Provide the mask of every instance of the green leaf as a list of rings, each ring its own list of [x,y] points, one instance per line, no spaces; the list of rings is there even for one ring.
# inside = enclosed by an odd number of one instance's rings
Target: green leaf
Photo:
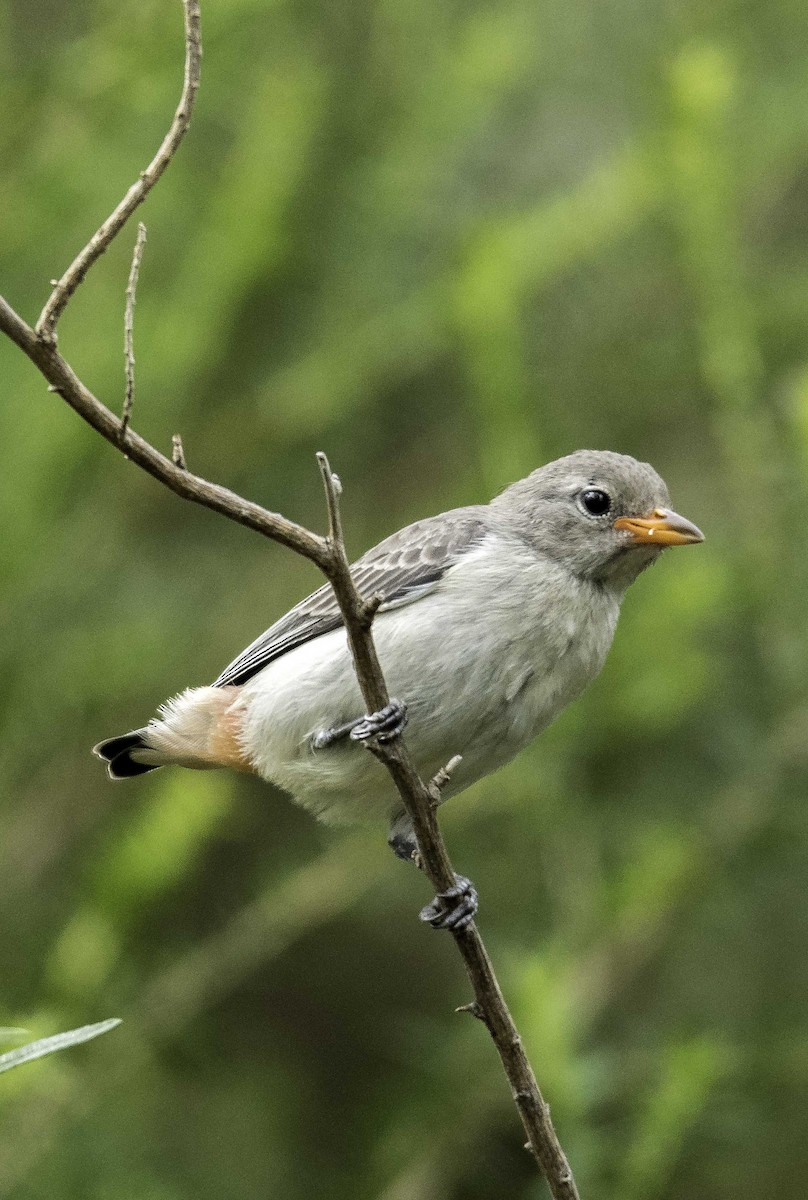
[[[0,1073],[65,1048],[85,1042],[113,1029],[121,1023],[119,1018],[113,1018],[98,1023],[89,1025],[38,1040],[0,1055]]]

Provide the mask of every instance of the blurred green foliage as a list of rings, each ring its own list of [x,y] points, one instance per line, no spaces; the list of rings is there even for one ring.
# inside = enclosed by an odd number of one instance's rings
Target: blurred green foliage
[[[347,534],[356,553],[410,519],[489,495],[540,462],[583,446],[616,448],[652,461],[669,482],[676,506],[708,532],[704,548],[670,555],[629,594],[613,653],[598,684],[514,764],[443,810],[454,859],[480,887],[482,925],[586,1200],[742,1200],[803,1197],[808,1160],[806,837],[808,557],[802,519],[808,481],[808,11],[794,0],[719,4],[501,0],[496,4],[219,0],[204,7],[204,84],[189,138],[142,213],[149,230],[136,312],[137,428],[163,448],[180,429],[192,468],[313,526],[324,523],[314,449],[326,449],[344,481]],[[417,924],[424,882],[391,859],[380,830],[328,832],[256,780],[174,771],[113,788],[87,752],[94,741],[140,722],[179,687],[204,681],[318,580],[308,565],[204,511],[180,505],[88,431],[9,344],[1,345],[3,739],[0,748],[0,1020],[44,1034],[114,1011],[127,1019],[115,1037],[14,1073],[0,1090],[0,1194],[20,1200],[480,1199],[542,1196],[490,1043],[476,1023],[451,1011],[469,996],[453,947]],[[147,161],[163,134],[179,90],[182,21],[178,2],[12,0],[0,13],[3,293],[32,320],[60,272]],[[84,380],[115,409],[123,399],[122,308],[133,227],[96,267],[61,324],[61,346]]]

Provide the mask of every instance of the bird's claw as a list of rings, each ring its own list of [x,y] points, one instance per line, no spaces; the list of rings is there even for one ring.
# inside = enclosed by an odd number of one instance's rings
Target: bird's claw
[[[465,929],[475,917],[478,909],[478,898],[476,889],[471,881],[465,877],[456,874],[454,887],[436,895],[432,902],[421,910],[420,919],[434,928],[458,931]]]
[[[392,698],[385,707],[376,713],[370,714],[361,719],[350,731],[350,739],[356,741],[363,741],[374,740],[381,744],[386,744],[392,741],[401,734],[407,722],[407,709],[405,703]]]

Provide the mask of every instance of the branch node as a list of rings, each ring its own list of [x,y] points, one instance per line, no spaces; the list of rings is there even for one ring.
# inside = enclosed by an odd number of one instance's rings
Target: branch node
[[[460,1006],[454,1009],[455,1013],[467,1013],[485,1023],[485,1016],[478,1002],[476,1000]]]
[[[172,435],[172,460],[175,466],[182,470],[187,470],[187,465],[182,440],[179,434]]]
[[[462,761],[462,755],[454,755],[436,774],[427,786],[433,809],[441,804],[442,793],[449,783],[454,772]]]
[[[377,612],[384,602],[384,595],[380,593],[375,593],[367,600],[362,603],[361,610],[359,614],[359,618],[362,628],[366,630],[370,628]]]

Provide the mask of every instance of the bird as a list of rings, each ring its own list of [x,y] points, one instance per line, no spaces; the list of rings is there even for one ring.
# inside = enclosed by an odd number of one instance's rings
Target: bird
[[[383,597],[373,624],[374,641],[392,700],[380,713],[365,714],[342,619],[330,583],[301,601],[238,655],[210,686],[191,687],[168,700],[145,726],[94,746],[113,780],[131,778],[171,764],[193,769],[227,767],[249,772],[282,789],[322,821],[336,824],[387,818],[390,848],[401,858],[418,861],[416,837],[390,776],[361,744],[390,741],[407,728],[407,745],[422,779],[431,779],[451,756],[461,757],[441,795],[441,803],[509,762],[597,677],[610,650],[625,590],[668,548],[703,542],[702,531],[671,509],[668,487],[651,465],[612,451],[580,450],[540,467],[484,504],[462,507],[414,522],[380,542],[352,566],[353,579],[362,598]],[[435,928],[464,929],[477,913],[476,888],[460,875],[454,888],[437,896],[420,914]]]

